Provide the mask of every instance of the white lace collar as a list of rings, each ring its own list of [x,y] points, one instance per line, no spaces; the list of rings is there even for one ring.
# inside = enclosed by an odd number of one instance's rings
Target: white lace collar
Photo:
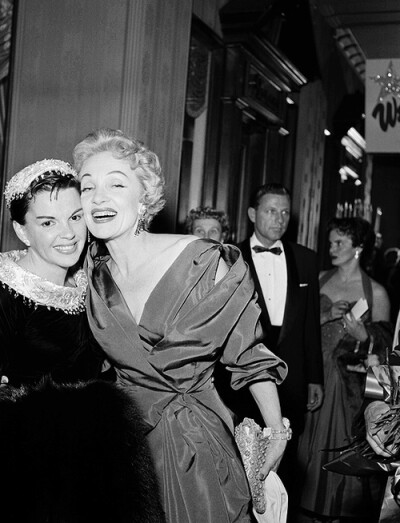
[[[77,287],[69,287],[57,285],[30,272],[19,266],[16,262],[27,254],[27,250],[16,250],[5,253],[0,253],[0,282],[6,285],[16,293],[23,296],[34,306],[40,305],[63,311],[68,314],[77,314],[85,310],[85,300],[87,285],[87,277],[82,269],[78,270],[74,275],[74,280]]]

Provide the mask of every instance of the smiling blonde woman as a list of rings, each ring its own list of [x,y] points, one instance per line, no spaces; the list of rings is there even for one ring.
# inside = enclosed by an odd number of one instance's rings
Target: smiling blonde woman
[[[281,434],[282,438],[273,440],[260,475],[264,477],[277,466],[290,435],[282,420],[276,386],[286,376],[286,365],[260,342],[262,337],[254,288],[239,249],[190,235],[154,234],[148,231],[148,224],[164,202],[161,190],[164,184],[157,156],[139,142],[116,130],[101,129],[90,134],[74,148],[74,158],[81,182],[82,205],[89,230],[97,239],[90,247],[87,258],[89,286],[88,317],[94,335],[115,367],[118,381],[139,405],[148,430],[148,439],[158,476],[167,522],[175,523],[251,521],[250,492],[242,462],[233,438],[233,419],[214,388],[213,373],[218,359],[232,372],[232,387],[249,386],[259,405],[267,425]]]

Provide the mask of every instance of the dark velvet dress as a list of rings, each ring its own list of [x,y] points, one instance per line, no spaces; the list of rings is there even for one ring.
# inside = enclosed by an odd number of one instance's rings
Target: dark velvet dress
[[[98,376],[101,366],[102,356],[88,326],[84,305],[84,299],[86,292],[86,279],[83,271],[78,271],[76,278],[78,284],[76,288],[66,289],[42,280],[14,264],[21,254],[17,251],[1,255],[0,268],[0,374],[8,377],[10,385],[35,384],[45,377],[50,377],[57,382],[71,382]]]
[[[298,457],[303,476],[298,481],[302,486],[301,507],[316,514],[333,517],[342,517],[365,518],[365,522],[376,517],[379,511],[383,482],[382,478],[374,476],[359,477],[324,471],[321,467],[339,454],[336,452],[328,452],[323,449],[336,449],[349,444],[355,436],[354,421],[359,414],[364,400],[365,378],[366,374],[349,370],[348,365],[353,366],[367,356],[362,346],[358,346],[355,339],[344,331],[342,320],[338,319],[324,324],[321,328],[324,369],[324,401],[322,407],[316,411],[307,414],[305,429],[300,439]],[[384,361],[386,347],[391,347],[392,328],[389,322],[372,322],[370,314],[373,303],[371,280],[362,272],[363,290],[369,306],[369,311],[363,320],[368,333],[374,337],[374,346],[373,353],[379,355],[381,362]],[[334,305],[327,295],[320,294],[321,312],[327,311]],[[320,282],[321,288],[335,272],[330,271],[324,275]]]
[[[279,383],[286,374],[286,365],[259,342],[263,335],[258,322],[260,310],[255,301],[253,284],[238,249],[203,240],[195,240],[186,247],[159,281],[145,305],[140,321],[137,325],[107,267],[108,255],[101,256],[94,245],[88,256],[89,289],[87,307],[90,325],[97,340],[116,368],[119,382],[126,388],[140,407],[148,429],[148,439],[162,491],[163,504],[168,523],[221,523],[249,521],[249,489],[240,457],[234,441],[232,419],[214,387],[213,372],[216,362],[220,359],[232,373],[232,386],[238,388],[256,380],[271,379]],[[221,255],[231,269],[215,286],[215,275]]]
[[[110,381],[99,378],[104,355],[90,331],[85,310],[87,280],[83,269],[75,273],[76,288],[58,286],[19,267],[16,262],[24,252],[0,253],[0,373],[8,378],[10,384],[0,386],[0,404],[1,520],[10,523],[138,523],[164,523],[164,518],[158,494],[158,486],[147,444],[141,417],[130,397]]]

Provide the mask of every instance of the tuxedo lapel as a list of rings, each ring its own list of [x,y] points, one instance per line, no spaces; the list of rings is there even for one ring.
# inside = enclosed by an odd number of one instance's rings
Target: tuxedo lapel
[[[288,243],[283,242],[283,245],[285,254],[287,270],[287,290],[284,314],[282,326],[279,338],[279,343],[289,333],[298,313],[299,301],[300,294],[299,279],[296,260],[292,249]]]
[[[258,303],[262,311],[261,322],[264,329],[268,330],[271,326],[271,322],[259,279],[256,271],[251,252],[250,243],[250,239],[246,239],[240,246],[244,260],[246,261],[249,266],[254,282],[255,288],[258,295]]]

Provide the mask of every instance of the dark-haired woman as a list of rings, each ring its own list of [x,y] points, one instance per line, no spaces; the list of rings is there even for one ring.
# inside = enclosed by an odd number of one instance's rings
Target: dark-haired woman
[[[35,384],[44,376],[50,376],[55,381],[59,382],[90,378],[98,373],[100,359],[91,351],[87,351],[92,339],[85,315],[86,276],[78,264],[86,239],[87,232],[79,197],[79,183],[73,168],[61,160],[44,160],[27,167],[14,176],[7,184],[5,196],[16,235],[26,245],[26,249],[0,254],[0,362],[1,374],[7,376],[10,385]]]
[[[374,234],[370,225],[366,220],[356,217],[331,220],[328,227],[329,239],[329,251],[333,269],[320,273],[321,327],[325,385],[324,403],[320,409],[307,415],[306,427],[300,442],[299,457],[304,475],[301,506],[316,517],[321,516],[334,519],[347,518],[361,518],[360,521],[375,521],[379,510],[379,500],[381,485],[379,478],[347,476],[323,470],[322,466],[338,454],[320,451],[342,447],[349,443],[354,435],[352,429],[353,422],[362,405],[365,382],[365,368],[384,362],[386,348],[391,346],[392,329],[389,320],[390,307],[386,289],[366,275],[362,268],[374,245]],[[361,297],[367,300],[368,310],[359,320],[349,311]]]
[[[124,394],[111,383],[90,379],[99,376],[103,355],[89,330],[85,308],[87,277],[78,265],[86,240],[87,232],[80,199],[80,186],[75,170],[68,164],[59,160],[43,160],[27,167],[11,178],[6,187],[5,196],[16,234],[27,248],[0,254],[0,369],[3,385],[0,389],[0,461],[2,465],[1,484],[1,520],[13,523],[80,523],[92,521],[107,523],[162,522],[163,516],[157,497],[157,484],[151,473],[151,464],[141,430],[141,420],[131,400],[127,402]]]

